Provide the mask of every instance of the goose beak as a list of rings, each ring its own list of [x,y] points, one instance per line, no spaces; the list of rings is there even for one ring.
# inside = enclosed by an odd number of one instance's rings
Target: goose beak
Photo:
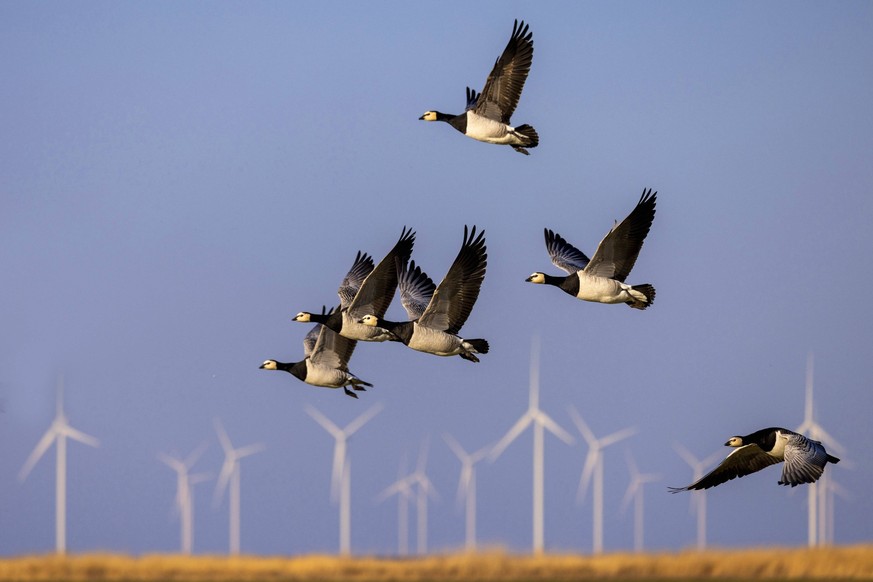
[[[423,115],[418,118],[420,120],[425,120],[425,115]]]
[[[532,282],[533,276],[530,276],[525,279],[525,282]]]

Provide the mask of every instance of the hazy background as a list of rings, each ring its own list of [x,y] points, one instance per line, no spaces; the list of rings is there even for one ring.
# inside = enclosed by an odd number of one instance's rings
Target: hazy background
[[[720,450],[727,437],[774,425],[794,428],[802,422],[806,357],[815,354],[816,418],[847,449],[843,463],[827,470],[851,495],[834,510],[836,543],[873,540],[870,451],[873,446],[873,322],[869,297],[873,282],[873,5],[868,2],[329,3],[5,2],[0,4],[0,427],[0,554],[46,552],[54,549],[54,449],[21,484],[16,475],[54,416],[56,381],[63,373],[70,424],[102,441],[98,450],[71,441],[68,448],[68,550],[161,552],[179,549],[174,473],[156,459],[159,452],[186,455],[206,440],[211,445],[192,470],[218,474],[223,457],[212,423],[219,416],[236,446],[265,442],[268,451],[242,461],[242,549],[249,554],[293,554],[337,551],[337,509],[328,499],[333,439],[304,412],[309,403],[342,426],[375,403],[386,408],[352,439],[352,551],[387,554],[397,550],[396,502],[375,499],[396,477],[404,454],[412,467],[423,439],[430,438],[429,474],[441,497],[430,510],[430,550],[456,549],[463,544],[463,516],[454,499],[460,465],[440,436],[447,431],[471,451],[499,439],[527,408],[531,339],[542,338],[542,408],[578,438],[567,409],[576,406],[598,436],[635,425],[638,435],[606,451],[605,550],[632,547],[632,514],[619,511],[628,480],[624,449],[631,449],[642,471],[664,476],[646,489],[646,547],[676,550],[693,544],[695,528],[688,495],[668,495],[666,487],[690,483],[691,471],[672,448],[678,441],[700,457]],[[492,348],[479,364],[421,354],[397,344],[359,344],[349,368],[376,386],[356,399],[257,368],[265,358],[300,360],[307,326],[291,322],[293,314],[336,302],[336,287],[360,248],[381,260],[407,224],[418,232],[413,258],[438,282],[459,250],[464,224],[485,227],[490,261],[482,292],[462,335],[488,338]],[[542,228],[551,227],[590,255],[612,222],[630,212],[645,186],[659,190],[657,216],[629,282],[655,284],[658,299],[648,311],[579,302],[557,290],[523,283],[534,269],[555,273],[544,248]],[[416,121],[426,109],[462,112],[466,85],[481,89],[517,18],[529,21],[536,46],[532,70],[513,122],[534,124],[542,141],[529,157],[463,137],[449,126]],[[806,543],[806,489],[778,487],[778,466],[710,491],[708,538],[713,546]],[[525,552],[531,545],[531,435],[528,431],[496,461],[479,464],[479,542]],[[546,549],[591,551],[591,502],[574,503],[586,447],[579,437],[573,447],[546,435]],[[212,509],[213,480],[196,488],[195,552],[218,553],[227,549],[227,501]],[[396,302],[388,316],[405,316]]]

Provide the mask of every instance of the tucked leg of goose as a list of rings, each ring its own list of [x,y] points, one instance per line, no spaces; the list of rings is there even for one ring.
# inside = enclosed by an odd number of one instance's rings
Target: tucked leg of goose
[[[344,386],[343,388],[346,394],[349,396],[357,399],[358,397],[355,393],[349,390],[348,387]]]

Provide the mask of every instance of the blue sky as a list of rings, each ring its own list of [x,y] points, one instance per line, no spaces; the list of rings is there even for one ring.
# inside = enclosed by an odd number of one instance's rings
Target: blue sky
[[[236,446],[263,442],[268,451],[243,461],[242,551],[260,554],[331,552],[337,549],[337,510],[328,497],[333,439],[304,412],[310,404],[342,426],[377,402],[386,408],[351,440],[353,552],[388,554],[397,548],[396,504],[375,499],[395,478],[404,455],[412,466],[422,440],[430,438],[428,472],[441,497],[430,507],[430,549],[452,550],[463,544],[463,516],[453,501],[460,465],[440,436],[448,432],[470,451],[499,439],[526,409],[531,339],[542,341],[541,405],[563,428],[575,433],[567,408],[573,404],[599,436],[633,425],[640,433],[606,452],[605,546],[608,552],[632,547],[632,517],[619,511],[628,480],[624,448],[664,480],[646,488],[646,547],[670,550],[692,546],[695,532],[687,495],[668,495],[666,485],[687,485],[691,472],[672,447],[680,442],[701,458],[721,449],[727,437],[774,425],[794,428],[802,421],[806,354],[815,354],[816,418],[846,449],[844,463],[827,469],[851,496],[836,501],[836,542],[870,541],[873,355],[873,321],[865,296],[873,284],[873,108],[873,5],[863,2],[457,3],[425,4],[10,2],[0,4],[0,160],[0,328],[0,554],[47,552],[53,548],[53,451],[19,484],[16,474],[52,420],[57,376],[64,376],[70,424],[100,439],[100,449],[69,444],[68,546],[71,551],[163,552],[179,548],[174,474],[156,459],[160,451],[185,455],[207,440],[211,444],[194,469],[218,475],[223,457],[211,423],[218,416]],[[407,224],[418,232],[413,258],[438,282],[460,248],[464,224],[486,229],[489,259],[484,286],[462,334],[489,339],[492,351],[479,364],[430,356],[393,344],[359,344],[349,368],[376,386],[357,401],[257,367],[266,357],[295,362],[308,327],[290,321],[294,314],[336,302],[335,290],[359,248],[381,259]],[[554,272],[543,245],[542,228],[552,228],[590,255],[613,221],[625,217],[647,186],[659,191],[656,220],[628,282],[655,284],[658,299],[648,311],[577,302],[557,290],[523,283],[532,270]],[[542,143],[527,156],[465,138],[446,125],[418,122],[425,109],[461,112],[466,85],[480,90],[517,17],[530,23],[535,45],[533,67],[513,121],[536,126]],[[777,468],[714,489],[709,496],[709,543],[720,546],[806,543],[806,490],[777,487]],[[522,551],[531,547],[531,434],[526,432],[496,462],[478,465],[480,543]],[[586,448],[546,436],[546,549],[586,552],[591,546],[591,502],[574,503]],[[196,489],[195,552],[215,553],[227,550],[227,506],[211,507],[213,481]],[[404,317],[396,302],[388,317]]]

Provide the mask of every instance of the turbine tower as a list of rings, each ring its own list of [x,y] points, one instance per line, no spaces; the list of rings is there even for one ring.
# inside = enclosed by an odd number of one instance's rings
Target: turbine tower
[[[215,417],[214,422],[215,429],[225,454],[225,460],[220,473],[213,498],[213,505],[217,507],[225,490],[229,487],[229,551],[231,555],[238,555],[240,551],[240,465],[239,461],[243,458],[265,450],[265,446],[261,443],[235,449],[219,419]]]
[[[707,513],[706,490],[699,490],[692,495],[690,501],[692,510],[696,513],[697,521],[696,544],[698,551],[702,551],[706,548],[707,542],[707,525],[706,527]],[[716,451],[707,457],[699,460],[686,448],[676,442],[674,449],[692,469],[693,473],[692,482],[696,482],[703,477],[706,468],[713,464],[721,455],[720,451]]]
[[[493,463],[503,452],[529,425],[533,425],[533,526],[533,554],[542,554],[544,545],[544,428],[568,444],[573,444],[573,437],[539,409],[539,341],[537,337],[532,341],[531,358],[529,405],[528,409],[522,416],[497,443],[488,456]]]
[[[458,487],[457,498],[459,504],[464,499],[466,504],[465,511],[466,524],[465,531],[465,548],[467,552],[474,552],[476,548],[476,483],[475,464],[482,460],[490,450],[490,447],[484,447],[473,453],[467,453],[461,446],[456,439],[449,434],[444,434],[443,438],[462,464]]]
[[[406,459],[404,454],[399,471],[397,480],[386,488],[378,497],[376,501],[381,502],[396,494],[398,498],[398,555],[404,556],[408,555],[408,540],[409,536],[408,529],[409,521],[408,517],[409,507],[409,500],[413,497],[413,492],[411,484],[412,480],[410,476],[406,474]]]
[[[814,420],[813,397],[813,354],[809,353],[807,358],[804,421],[795,431],[804,434],[813,440],[819,441],[836,454],[843,455],[845,449]],[[813,547],[824,543],[824,532],[828,521],[825,515],[826,507],[826,488],[821,481],[810,484],[807,491],[808,497],[808,546]]]
[[[330,434],[334,437],[335,441],[331,482],[331,498],[334,502],[339,501],[339,547],[340,555],[347,557],[350,553],[351,526],[350,503],[350,461],[347,451],[347,443],[349,438],[384,408],[380,404],[372,407],[349,423],[344,429],[340,428],[312,406],[306,406],[307,413]]]
[[[190,454],[184,461],[174,456],[159,453],[158,458],[177,473],[177,488],[175,504],[180,516],[180,545],[182,554],[190,555],[193,547],[193,495],[192,490],[193,484],[205,480],[207,475],[201,474],[189,476],[188,472],[206,449],[207,444],[203,443]]]
[[[631,436],[636,433],[636,428],[631,427],[623,429],[600,439],[596,438],[575,407],[571,406],[569,410],[572,418],[578,430],[588,444],[589,451],[585,461],[580,479],[577,495],[577,501],[583,500],[586,495],[589,484],[593,481],[593,502],[592,506],[593,520],[593,554],[600,554],[603,550],[603,457],[602,452],[604,448]]]
[[[94,437],[88,435],[70,426],[63,410],[63,379],[59,376],[57,389],[56,414],[49,428],[37,444],[26,461],[19,474],[19,479],[22,483],[38,461],[54,442],[56,449],[56,494],[55,501],[56,519],[55,523],[56,547],[56,554],[66,554],[66,439],[70,438],[93,447],[99,446],[99,441]]]
[[[410,482],[417,486],[416,500],[417,504],[417,554],[422,555],[427,554],[427,540],[428,528],[427,524],[428,514],[428,509],[427,505],[429,497],[437,498],[438,496],[435,488],[425,473],[429,444],[429,439],[426,437],[422,443],[415,472],[409,475]]]
[[[626,511],[627,507],[632,499],[634,503],[634,551],[639,553],[643,551],[644,547],[644,498],[643,485],[660,480],[662,476],[655,474],[641,474],[630,450],[626,448],[626,459],[631,479],[623,500],[622,507],[622,512]]]

